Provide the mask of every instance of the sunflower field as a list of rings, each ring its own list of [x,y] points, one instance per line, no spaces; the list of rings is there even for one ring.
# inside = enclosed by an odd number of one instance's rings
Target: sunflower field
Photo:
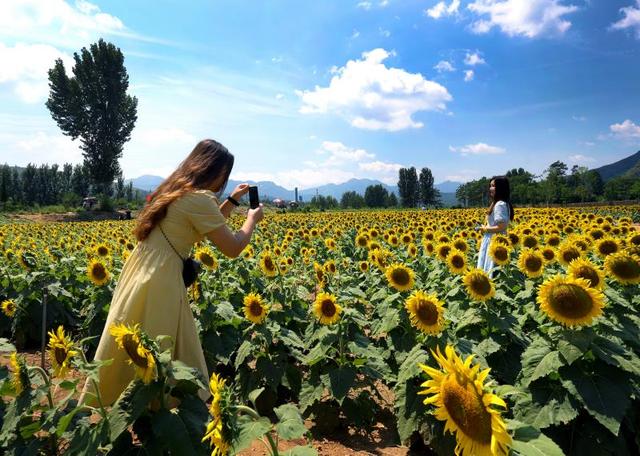
[[[379,418],[390,394],[399,444],[422,442],[438,455],[631,455],[640,453],[640,232],[632,225],[638,206],[570,208],[518,208],[507,233],[494,235],[489,251],[497,267],[490,276],[474,267],[482,235],[472,229],[485,218],[485,209],[272,214],[264,219],[246,250],[236,259],[224,258],[206,241],[193,250],[205,269],[188,292],[212,378],[200,380],[189,367],[171,361],[164,338],[147,336],[134,322],[111,328],[111,333],[129,356],[137,377],[112,408],[77,404],[79,379],[95,381],[98,364],[90,362],[101,335],[119,272],[136,245],[132,234],[133,222],[0,224],[0,338],[0,350],[9,361],[0,368],[0,446],[10,454],[141,454],[131,449],[145,447],[145,454],[234,454],[261,437],[269,454],[312,455],[305,419],[326,435],[340,427],[370,428]],[[21,353],[41,345],[44,299],[47,303],[46,324],[50,370],[28,365]],[[277,439],[301,441],[300,445],[282,453]],[[196,392],[208,387],[214,398],[204,403]],[[243,220],[237,216],[229,223],[238,227]]]

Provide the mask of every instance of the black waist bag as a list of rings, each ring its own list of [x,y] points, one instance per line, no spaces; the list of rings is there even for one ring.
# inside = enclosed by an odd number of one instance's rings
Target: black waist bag
[[[183,262],[182,278],[186,288],[187,288],[193,284],[197,278],[202,268],[201,263],[191,257],[183,258],[182,257],[171,243],[162,229],[160,225],[158,225],[163,235],[171,247],[178,256]]]

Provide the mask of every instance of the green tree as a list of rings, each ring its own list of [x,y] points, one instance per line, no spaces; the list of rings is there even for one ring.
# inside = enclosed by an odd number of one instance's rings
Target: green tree
[[[75,139],[80,138],[85,165],[88,169],[93,183],[97,188],[99,193],[109,194],[114,180],[120,171],[119,160],[122,154],[124,144],[129,140],[137,118],[137,99],[127,94],[129,79],[124,63],[124,56],[118,47],[101,39],[96,43],[91,45],[90,49],[82,48],[80,54],[74,53],[73,77],[68,78],[62,59],[56,60],[54,67],[49,70],[50,95],[46,105],[63,133]]]
[[[386,207],[388,200],[389,196],[388,192],[384,186],[380,184],[375,185],[371,185],[366,188],[364,198],[367,207],[375,208]]]
[[[400,202],[403,207],[415,207],[419,198],[419,190],[417,173],[415,167],[409,168],[401,168],[399,172],[398,189],[400,198]]]
[[[431,170],[425,167],[421,169],[419,177],[419,200],[426,205],[438,206],[441,204],[440,199],[441,198],[440,191],[434,187],[434,179]]]
[[[343,208],[361,208],[365,206],[365,202],[363,196],[354,191],[348,191],[343,194],[341,198],[340,205]]]
[[[90,184],[88,172],[84,165],[76,165],[73,169],[71,184],[72,192],[82,198],[88,196],[90,187]]]
[[[386,207],[397,207],[398,205],[398,200],[394,192],[390,192],[388,197],[386,205]]]

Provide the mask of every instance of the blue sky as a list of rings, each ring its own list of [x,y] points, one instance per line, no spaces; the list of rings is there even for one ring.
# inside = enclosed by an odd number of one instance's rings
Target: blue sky
[[[46,71],[57,57],[71,63],[72,54],[102,37],[122,48],[130,78],[130,92],[139,98],[138,123],[120,161],[127,179],[144,174],[168,175],[201,138],[211,137],[225,144],[236,157],[233,179],[272,180],[289,188],[342,182],[354,177],[368,177],[395,184],[399,166],[431,167],[437,181],[464,181],[521,167],[540,174],[553,161],[596,167],[624,158],[640,148],[640,0],[501,0],[239,1],[115,0],[109,1],[1,0],[0,15],[0,161],[12,164],[81,162],[81,153],[76,144],[61,134],[44,105],[47,95]]]

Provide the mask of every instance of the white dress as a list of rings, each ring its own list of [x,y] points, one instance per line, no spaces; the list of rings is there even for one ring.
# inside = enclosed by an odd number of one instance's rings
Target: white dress
[[[478,268],[483,270],[491,276],[494,265],[493,259],[489,253],[489,249],[493,235],[493,233],[485,233],[479,250],[479,255],[477,265]],[[503,201],[496,202],[492,211],[488,216],[488,225],[494,226],[500,223],[504,223],[508,224],[510,220],[509,207],[507,203]],[[506,229],[502,232],[502,233],[506,232]]]

